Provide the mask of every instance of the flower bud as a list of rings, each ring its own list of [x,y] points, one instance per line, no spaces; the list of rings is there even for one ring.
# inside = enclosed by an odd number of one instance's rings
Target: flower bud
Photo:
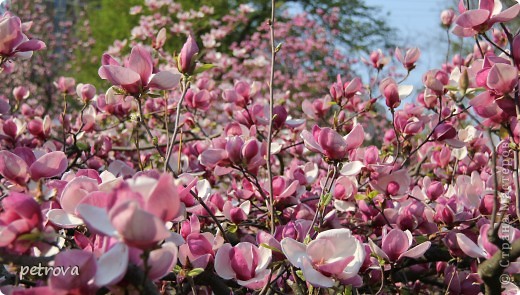
[[[455,15],[454,11],[452,9],[442,10],[440,17],[442,25],[447,28],[451,26],[453,22]]]
[[[195,68],[195,56],[199,53],[199,49],[195,41],[190,34],[187,40],[183,46],[179,55],[177,59],[178,65],[178,70],[182,73],[188,75],[192,75]]]
[[[89,84],[85,84],[79,83],[76,88],[76,92],[79,97],[81,98],[84,103],[88,103],[89,101],[93,99],[96,94],[96,89],[93,85]]]
[[[166,29],[164,28],[162,28],[158,33],[156,37],[152,39],[152,47],[157,50],[158,49],[162,48],[164,46],[166,39]]]
[[[19,102],[23,100],[24,99],[28,98],[30,94],[29,90],[22,86],[18,86],[13,89],[13,95],[15,99]]]

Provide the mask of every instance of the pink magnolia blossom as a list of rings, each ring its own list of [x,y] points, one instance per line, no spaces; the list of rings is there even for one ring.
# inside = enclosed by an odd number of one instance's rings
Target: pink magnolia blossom
[[[189,108],[198,109],[203,110],[201,111],[206,111],[209,109],[211,102],[211,97],[210,93],[206,90],[201,90],[197,92],[195,92],[191,89],[189,89],[186,94],[185,99],[185,103]]]
[[[520,35],[517,35],[513,40],[513,49],[512,53],[515,61],[516,62],[516,66],[519,70],[520,68]]]
[[[248,242],[241,242],[234,246],[227,243],[222,246],[217,252],[215,259],[215,272],[221,277],[227,280],[234,279],[241,285],[251,289],[259,289],[265,286],[268,282],[270,271],[267,267],[271,261],[272,255],[271,250],[263,247],[258,247]]]
[[[27,36],[23,32],[23,25],[19,17],[13,16],[8,12],[0,17],[0,56],[6,58],[15,58],[26,59],[31,57],[34,51],[44,50],[46,47],[45,43],[36,39],[29,40]]]
[[[68,77],[60,76],[57,81],[53,82],[54,86],[61,92],[59,93],[71,95],[75,93],[75,86],[76,82],[74,78],[70,77]]]
[[[451,9],[447,9],[442,11],[440,17],[442,25],[448,28],[451,26],[453,21],[455,17],[455,12]]]
[[[199,52],[198,45],[190,33],[187,40],[183,46],[179,55],[177,59],[177,65],[179,72],[187,75],[191,75],[195,69],[195,60],[196,56]]]
[[[2,201],[3,210],[0,214],[0,247],[5,247],[10,248],[15,251],[21,253],[25,252],[31,245],[30,241],[17,240],[21,235],[32,233],[36,230],[43,230],[43,218],[39,204],[30,196],[24,194],[12,192],[6,197]]]
[[[14,183],[20,185],[25,185],[30,178],[36,181],[42,178],[51,178],[62,174],[67,169],[68,163],[66,156],[62,151],[55,151],[46,154],[37,159],[29,165],[24,159],[13,153],[3,150],[5,151],[0,151],[0,174]]]
[[[395,199],[399,199],[405,196],[410,190],[411,179],[406,169],[402,169],[391,173],[387,175],[383,175],[380,177],[370,182],[370,185],[377,191],[386,193]]]
[[[484,68],[481,72],[477,73],[477,83],[481,85],[478,86],[483,86],[492,91],[493,95],[497,97],[508,94],[513,91],[518,84],[518,71],[516,67],[505,63],[495,63],[489,68]],[[485,77],[485,82],[481,80]]]
[[[107,54],[103,55],[102,65],[99,69],[98,73],[101,78],[109,81],[112,85],[117,86],[124,90],[128,95],[137,96],[151,88],[162,90],[168,90],[177,86],[180,80],[180,75],[167,71],[163,71],[153,74],[153,68],[154,66],[150,52],[141,46],[133,47],[127,63],[125,63],[125,67],[121,66],[114,58]]]
[[[382,70],[386,64],[387,65],[390,61],[390,58],[384,55],[381,49],[376,50],[372,51],[369,57],[369,61],[363,60],[367,64],[371,64],[374,68],[378,70]]]
[[[284,238],[280,243],[283,252],[291,264],[301,269],[306,280],[308,282],[314,286],[328,288],[334,286],[337,281],[347,284],[361,285],[361,279],[358,275],[358,271],[362,265],[365,258],[365,253],[363,245],[354,237],[348,229],[333,229],[319,233],[316,238],[306,245],[291,238]]]
[[[480,227],[477,243],[462,233],[456,233],[457,242],[461,250],[467,255],[473,258],[482,258],[489,259],[500,249],[495,245],[489,241],[488,234],[491,224],[485,224]],[[500,237],[510,243],[520,239],[520,230],[514,228],[510,229],[506,228],[508,225],[502,224],[500,229],[498,231]],[[520,272],[520,262],[519,260],[508,263],[505,272],[514,274]]]
[[[146,249],[169,237],[171,233],[166,229],[164,222],[169,221],[178,216],[181,211],[179,198],[176,187],[173,183],[170,175],[164,173],[158,180],[144,176],[138,177],[134,180],[128,181],[124,186],[117,188],[111,197],[113,201],[105,200],[100,203],[93,197],[76,206],[76,211],[81,217],[89,228],[102,235],[113,237],[120,237],[127,245],[142,249]]]
[[[467,10],[464,5],[465,4],[464,0],[460,0],[459,5],[459,11],[461,14],[455,19],[456,25],[453,30],[453,33],[461,37],[471,37],[477,34],[486,32],[490,28],[496,23],[508,22],[516,17],[520,11],[520,6],[518,3],[507,9],[502,11],[502,4],[500,0],[479,0],[479,9]]]
[[[411,48],[407,50],[404,56],[399,48],[396,48],[395,55],[399,62],[401,62],[405,68],[409,71],[415,68],[415,64],[419,58],[421,54],[420,49],[415,47],[416,48]]]
[[[223,208],[223,215],[230,221],[236,224],[237,224],[248,219],[248,215],[250,211],[251,206],[251,202],[250,201],[246,201],[242,203],[238,207],[234,207],[231,202],[232,201],[226,201]]]
[[[312,133],[304,129],[300,135],[303,140],[306,147],[311,151],[321,153],[323,154],[332,160],[341,160],[346,158],[348,152],[359,147],[363,143],[365,134],[362,125],[358,124],[352,128],[350,133],[343,137],[329,127],[321,128],[316,125],[312,128]]]
[[[69,249],[56,255],[54,262],[54,267],[63,269],[64,273],[57,275],[52,274],[49,278],[49,286],[59,294],[63,292],[67,294],[70,292],[84,292],[94,286],[89,286],[89,283],[96,273],[97,269],[96,261],[93,254],[79,249]]]
[[[253,98],[257,95],[260,89],[258,83],[252,83],[250,84],[244,81],[240,81],[235,84],[233,89],[224,90],[222,94],[223,97],[226,102],[234,103],[237,107],[245,107],[251,103]]]
[[[181,231],[190,231],[185,237],[186,243],[179,247],[179,260],[183,266],[190,266],[196,268],[206,268],[208,264],[213,262],[215,257],[215,252],[224,244],[224,239],[219,235],[214,236],[214,235],[208,232],[200,233],[200,224],[198,218],[193,214],[188,221],[184,221]]]
[[[431,246],[431,242],[427,241],[411,248],[414,240],[409,230],[403,231],[400,229],[395,228],[386,233],[383,233],[382,244],[381,249],[371,240],[369,240],[370,247],[375,254],[389,262],[396,262],[405,257],[418,258],[422,256]]]
[[[89,84],[85,84],[79,83],[76,88],[76,92],[78,96],[82,99],[83,102],[88,102],[93,99],[96,94],[96,89],[93,85]]]
[[[14,98],[18,101],[21,101],[29,97],[30,93],[28,89],[26,87],[22,86],[18,86],[13,89],[13,94]]]
[[[158,32],[156,38],[154,35],[154,39],[152,41],[152,47],[157,50],[162,48],[164,45],[166,41],[166,30],[167,29],[163,28]]]

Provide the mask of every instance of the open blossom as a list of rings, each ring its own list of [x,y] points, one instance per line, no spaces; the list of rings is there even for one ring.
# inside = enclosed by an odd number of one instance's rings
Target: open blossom
[[[23,32],[21,20],[16,16],[14,16],[7,12],[2,16],[0,18],[0,58],[17,58],[26,59],[31,57],[34,51],[38,51],[46,48],[45,42],[35,39],[29,40],[27,36]]]
[[[431,242],[427,241],[416,246],[410,249],[413,243],[413,237],[409,230],[403,231],[400,229],[395,228],[384,234],[383,232],[382,245],[380,249],[375,243],[370,240],[370,245],[372,252],[389,262],[396,262],[405,257],[418,258],[422,256],[431,246]]]
[[[14,151],[19,153],[19,155],[8,151],[0,151],[0,174],[7,179],[15,184],[21,185],[25,185],[29,180],[31,178],[36,181],[42,178],[51,178],[62,174],[67,169],[68,163],[66,155],[61,151],[56,151],[45,154],[37,159],[30,149],[27,153],[27,149],[18,149]]]
[[[69,210],[77,213],[84,221],[88,228],[102,235],[122,239],[127,245],[142,249],[146,249],[155,245],[160,241],[170,237],[171,233],[167,229],[164,223],[173,219],[181,213],[180,200],[177,190],[170,175],[164,174],[157,179],[141,176],[124,183],[113,192],[100,197],[96,194],[91,194],[84,197],[80,204]]]
[[[482,33],[488,30],[496,23],[501,23],[511,21],[517,16],[520,11],[520,4],[516,4],[502,11],[503,6],[500,0],[480,0],[478,9],[467,10],[465,6],[464,0],[460,0],[459,5],[459,11],[461,14],[455,20],[456,25],[453,30],[454,34],[461,37],[471,37],[477,34]]]
[[[123,68],[117,61],[108,54],[104,54],[102,60],[102,65],[99,69],[98,73],[101,78],[109,81],[112,85],[117,86],[124,90],[127,94],[136,96],[146,91],[151,88],[162,90],[168,90],[177,86],[180,80],[180,75],[167,71],[163,71],[153,74],[153,62],[150,52],[141,46],[133,47],[128,61]]]
[[[421,54],[421,53],[420,49],[415,47],[416,48],[411,48],[406,51],[404,56],[399,48],[396,48],[395,55],[398,60],[402,63],[405,68],[409,71],[415,68],[415,64],[416,62],[419,58]]]
[[[30,246],[31,242],[27,240],[16,240],[21,236],[25,234],[34,233],[35,230],[43,230],[43,218],[39,204],[30,196],[24,194],[12,192],[6,198],[2,199],[2,204],[3,210],[0,214],[0,247],[7,247],[17,252],[22,253],[26,251]]]
[[[323,154],[332,160],[341,160],[346,157],[348,152],[359,147],[363,143],[365,134],[362,125],[358,124],[353,127],[350,133],[343,137],[329,127],[321,128],[316,125],[312,128],[312,133],[306,130],[302,131],[300,136],[304,141],[305,146],[311,151],[321,153]]]
[[[351,284],[360,285],[362,279],[358,276],[358,272],[365,258],[365,251],[363,245],[351,233],[349,229],[333,229],[319,233],[316,238],[307,245],[290,238],[284,238],[281,242],[281,247],[284,253],[291,264],[301,269],[307,282],[317,287],[332,287],[339,281],[345,284]]]
[[[215,270],[219,276],[225,279],[236,279],[237,283],[251,289],[260,289],[268,282],[270,271],[267,267],[271,261],[272,255],[271,250],[263,247],[258,247],[248,242],[241,242],[233,247],[232,245],[227,243],[222,246],[218,251],[215,258]]]
[[[180,246],[178,256],[179,256],[179,260],[184,267],[189,265],[195,268],[206,268],[208,264],[213,262],[215,257],[215,252],[224,244],[224,239],[219,235],[214,236],[211,232],[200,232],[200,223],[196,215],[192,215],[189,220],[184,221],[182,225],[181,232],[186,241],[186,243]]]

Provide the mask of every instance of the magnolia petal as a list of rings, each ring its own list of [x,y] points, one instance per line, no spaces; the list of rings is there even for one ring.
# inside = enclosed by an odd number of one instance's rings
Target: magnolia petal
[[[258,255],[259,253],[258,263],[256,269],[257,273],[258,272],[261,270],[265,270],[268,266],[271,261],[272,257],[272,250],[264,247],[259,247]]]
[[[83,219],[89,229],[106,236],[117,236],[117,231],[114,227],[110,221],[109,217],[105,209],[85,204],[79,204],[76,208],[76,210]]]
[[[300,135],[300,136],[304,142],[306,148],[313,152],[325,153],[324,152],[324,151],[321,147],[316,141],[313,136],[309,131],[305,130],[303,130]]]
[[[297,241],[291,238],[284,238],[280,243],[281,248],[283,252],[291,264],[293,264],[295,267],[302,268],[302,262],[305,256],[307,258],[306,247],[304,244]]]
[[[403,99],[407,97],[412,93],[414,89],[413,85],[399,85],[398,88],[399,99]]]
[[[52,209],[47,212],[47,216],[51,222],[58,226],[62,228],[74,228],[78,226],[83,224],[83,220],[72,214],[67,213],[65,210],[61,209]]]
[[[473,258],[486,258],[487,256],[485,251],[481,248],[465,235],[461,233],[457,233],[456,235],[457,239],[457,242],[461,250],[467,255]]]
[[[150,265],[150,270],[147,276],[153,281],[157,280],[163,277],[170,272],[173,268],[177,261],[178,251],[177,247],[174,243],[170,242],[165,242],[160,249],[155,250],[151,252],[148,261],[148,265]]]
[[[236,274],[235,273],[231,266],[229,255],[232,248],[231,244],[225,243],[217,252],[215,258],[214,267],[217,274],[223,279],[228,280],[234,278]]]
[[[519,6],[518,4],[511,7],[492,17],[489,21],[490,25],[499,22],[507,22],[514,19],[520,12],[520,4]]]
[[[345,136],[344,138],[347,145],[347,150],[351,150],[357,148],[362,145],[365,135],[363,126],[360,124],[356,124],[353,128],[350,133]]]
[[[314,269],[309,258],[307,258],[302,261],[302,266],[301,268],[306,281],[316,287],[330,288],[330,287],[334,286],[334,281],[332,278],[324,276],[324,275]]]
[[[181,75],[172,73],[173,72],[167,71],[162,71],[154,75],[148,84],[148,87],[163,90],[167,90],[175,88],[179,83],[180,81]]]
[[[402,254],[399,258],[400,259],[403,257],[408,257],[416,259],[424,255],[425,252],[430,248],[431,244],[430,240],[425,242],[420,244],[410,249]]]
[[[146,201],[145,208],[148,212],[152,213],[160,218],[164,221],[169,221],[175,218],[179,214],[180,210],[180,199],[178,195],[178,190],[173,181],[173,179],[170,174],[164,173],[160,177],[152,191],[148,197],[148,200]]]
[[[35,39],[31,39],[19,45],[16,49],[16,51],[21,52],[33,51],[37,51],[42,50],[46,48],[46,44],[42,41]]]
[[[64,152],[60,151],[53,151],[55,152],[48,153],[43,156],[39,158],[31,165],[30,170],[31,175],[32,179],[37,180],[44,178],[49,178],[54,177],[60,175],[65,172],[68,166],[68,162],[67,157]]]
[[[352,212],[356,211],[356,205],[354,202],[350,202],[341,200],[334,200],[334,208],[339,211],[342,212]]]
[[[150,53],[143,47],[139,45],[133,47],[130,54],[128,66],[131,70],[135,71],[140,77],[142,85],[146,85],[152,73],[153,69],[153,62]]]
[[[251,279],[246,281],[240,280],[237,279],[237,283],[248,288],[257,290],[263,288],[268,282],[270,271],[269,269],[265,269],[255,274],[257,275]]]
[[[101,256],[97,262],[98,270],[95,276],[94,280],[94,284],[99,287],[114,285],[118,283],[122,279],[126,273],[128,265],[129,257],[129,248],[123,243],[116,243],[112,248]]]
[[[387,261],[389,261],[390,260],[386,253],[379,247],[370,239],[369,240],[369,246],[372,252],[374,253],[379,257],[384,259]]]
[[[28,179],[28,172],[29,168],[24,160],[16,155],[8,151],[4,150],[5,151],[0,151],[0,174],[9,180],[14,182],[18,184],[24,184]]]
[[[365,165],[360,161],[353,161],[346,164],[345,163],[340,171],[340,172],[342,175],[351,176],[355,176],[360,173],[361,169],[365,167]]]
[[[70,270],[57,275],[55,271],[49,278],[49,284],[53,289],[64,290],[70,290],[78,288],[82,289],[86,287],[88,282],[94,277],[97,271],[97,267],[95,258],[92,252],[89,252],[77,249],[69,249],[57,254],[54,261],[54,265],[57,269],[62,268],[62,272],[68,268]],[[77,267],[76,274],[72,269]]]
[[[120,86],[127,90],[131,92],[138,91],[140,84],[140,75],[136,72],[130,69],[124,67],[112,65],[105,65],[100,67],[98,71],[99,76],[103,79],[107,80],[112,84],[116,86]]]
[[[463,13],[457,17],[455,23],[460,26],[464,28],[472,28],[482,24],[488,20],[490,16],[490,11],[483,9],[476,9],[474,10],[469,10]]]

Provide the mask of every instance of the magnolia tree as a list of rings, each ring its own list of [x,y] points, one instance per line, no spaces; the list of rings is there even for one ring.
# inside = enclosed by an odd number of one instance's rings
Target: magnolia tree
[[[419,49],[396,49],[393,57],[377,49],[363,62],[374,73],[367,79],[350,74],[323,81],[330,64],[347,71],[350,65],[311,34],[299,37],[294,34],[315,23],[303,14],[290,23],[278,23],[274,11],[254,36],[233,48],[233,54],[219,52],[214,46],[250,9],[246,6],[230,13],[228,20],[215,22],[215,30],[200,37],[188,26],[201,15],[197,11],[183,12],[169,1],[145,1],[150,10],[166,7],[182,19],[176,24],[156,13],[134,30],[134,40],[120,42],[102,57],[98,75],[111,86],[104,90],[63,77],[54,81],[61,107],[45,114],[27,100],[22,88],[12,89],[17,100],[0,100],[0,170],[2,195],[0,217],[0,290],[6,294],[326,294],[381,293],[518,294],[516,283],[520,269],[519,191],[520,115],[519,85],[520,36],[508,28],[508,22],[520,14],[520,3],[506,8],[499,1],[481,0],[477,8],[461,0],[457,13],[449,9],[441,14],[441,23],[451,33],[476,43],[474,52],[464,57],[457,55],[438,68],[423,73],[423,88],[415,90],[404,82],[420,57]],[[14,74],[8,67],[45,48],[45,41],[27,38],[27,25],[9,11],[0,18],[0,64],[4,77]],[[179,53],[165,51],[165,40],[174,32],[187,32]],[[331,60],[316,67],[309,65],[306,55],[320,49]],[[81,107],[76,110],[67,103],[72,100]],[[410,103],[403,105],[402,100],[412,94]],[[128,45],[129,55],[121,54]],[[378,114],[377,108],[388,110]]]

